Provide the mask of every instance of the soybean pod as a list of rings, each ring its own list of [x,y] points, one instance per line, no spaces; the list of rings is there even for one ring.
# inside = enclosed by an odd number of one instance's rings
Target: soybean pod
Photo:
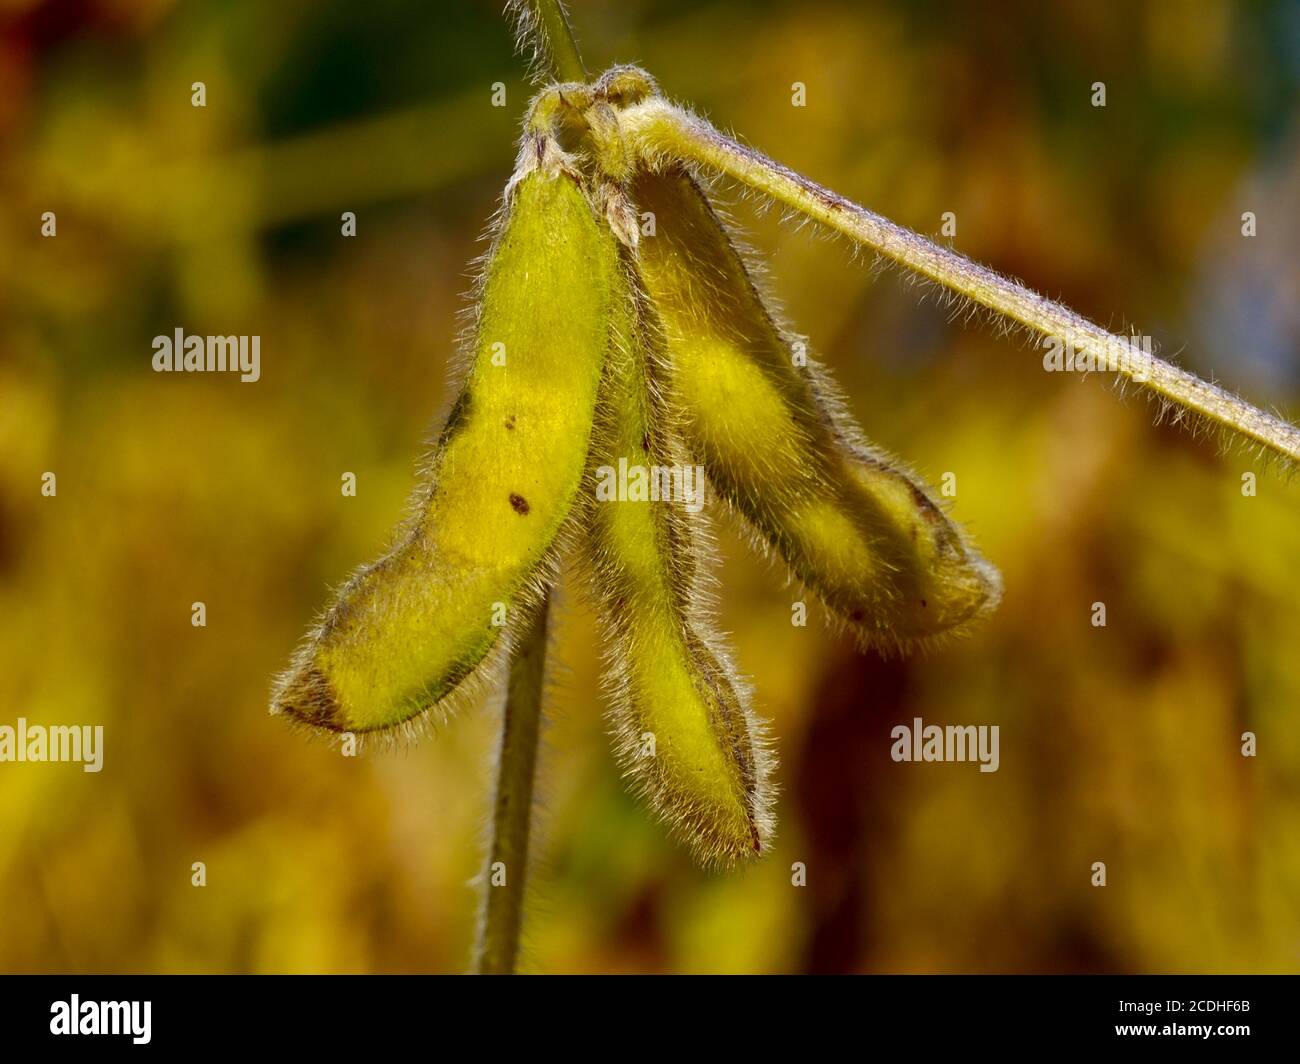
[[[864,439],[823,373],[769,313],[743,257],[691,173],[671,163],[660,169],[641,168],[630,188],[638,209],[656,217],[656,233],[640,241],[643,276],[664,323],[688,446],[705,464],[713,485],[754,531],[862,642],[885,649],[902,649],[960,629],[996,606],[1001,586],[998,572],[981,557],[919,477]]]
[[[504,634],[521,627],[553,570],[555,554],[583,477],[598,391],[610,338],[617,259],[613,235],[594,213],[587,195],[556,145],[546,136],[529,131],[503,205],[504,220],[487,259],[468,375],[412,502],[413,517],[400,531],[390,552],[352,576],[277,684],[271,709],[333,731],[365,732],[397,726],[441,704],[484,665]]]
[[[589,552],[600,615],[605,629],[615,751],[621,767],[673,830],[704,863],[727,865],[765,852],[771,834],[770,759],[744,689],[709,619],[701,584],[701,568],[709,551],[699,495],[673,486],[693,482],[675,430],[676,410],[659,326],[628,250],[625,254],[626,312],[619,316],[623,341],[612,350],[592,454],[593,499],[591,506]],[[629,469],[649,490],[619,494],[610,486]]]

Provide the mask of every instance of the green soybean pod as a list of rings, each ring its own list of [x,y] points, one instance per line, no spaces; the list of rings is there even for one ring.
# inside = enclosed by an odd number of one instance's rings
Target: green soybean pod
[[[1000,574],[981,557],[920,479],[862,437],[822,371],[808,358],[797,358],[794,343],[768,311],[744,259],[694,177],[678,166],[640,170],[630,189],[639,211],[654,213],[657,233],[640,241],[643,276],[664,323],[688,447],[704,462],[714,486],[755,532],[862,642],[891,651],[956,631],[994,608],[1001,594]]]
[[[519,627],[553,573],[555,553],[583,478],[600,382],[611,337],[611,313],[618,266],[614,237],[596,216],[583,187],[548,138],[530,133],[505,198],[504,219],[488,258],[480,296],[472,357],[467,378],[413,499],[413,517],[399,532],[393,550],[353,576],[275,687],[271,710],[333,731],[366,732],[400,725],[441,704],[458,686],[487,667],[494,646],[509,649],[501,634]]]
[[[770,760],[746,693],[709,621],[700,583],[701,567],[708,552],[700,508],[703,487],[688,468],[674,432],[671,392],[658,326],[628,252],[628,297],[621,332],[627,338],[612,351],[592,453],[589,554],[607,649],[613,735],[619,764],[650,804],[704,864],[727,865],[764,853],[771,835]]]

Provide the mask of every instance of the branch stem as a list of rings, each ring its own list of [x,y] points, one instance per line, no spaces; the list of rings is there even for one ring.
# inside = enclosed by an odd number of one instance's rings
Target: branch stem
[[[533,25],[550,66],[556,77],[561,81],[582,82],[588,81],[588,74],[580,54],[568,18],[561,0],[526,0],[531,11]]]
[[[503,720],[493,818],[493,834],[484,881],[484,905],[477,968],[480,974],[513,974],[516,965],[523,914],[544,681],[549,602],[545,599],[512,658]]]
[[[729,139],[710,125],[658,98],[651,98],[623,112],[624,130],[647,159],[686,159],[735,180],[945,288],[1061,344],[1100,370],[1112,371],[1148,389],[1186,411],[1210,421],[1291,462],[1300,462],[1300,431],[1295,426],[1152,354],[1149,341],[1112,334],[1074,311],[842,197],[752,149]]]

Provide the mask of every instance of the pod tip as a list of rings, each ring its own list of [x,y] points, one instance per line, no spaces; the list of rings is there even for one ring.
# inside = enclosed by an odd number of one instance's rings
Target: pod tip
[[[347,731],[339,701],[328,680],[316,666],[308,664],[295,667],[279,679],[273,694],[270,711],[274,715],[285,715],[300,723],[336,732]]]

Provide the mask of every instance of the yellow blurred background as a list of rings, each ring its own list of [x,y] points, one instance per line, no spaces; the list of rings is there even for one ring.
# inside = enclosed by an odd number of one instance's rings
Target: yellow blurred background
[[[491,699],[419,744],[344,757],[266,715],[269,684],[336,583],[380,550],[403,509],[420,449],[451,400],[446,386],[473,256],[511,165],[528,87],[498,2],[2,1],[0,29],[0,723],[103,724],[104,768],[0,763],[0,971],[137,972],[463,971],[471,952],[499,702]],[[599,656],[590,605],[573,573],[560,595],[525,968],[546,972],[991,971],[1300,971],[1300,484],[1217,440],[1154,423],[1153,407],[1098,378],[1044,373],[1039,349],[952,321],[934,297],[743,201],[736,207],[794,324],[834,372],[867,434],[937,481],[956,474],[954,510],[1007,580],[1002,609],[970,639],[903,662],[861,655],[819,622],[791,627],[792,587],[721,521],[720,616],[779,746],[779,841],[768,860],[728,876],[702,873],[622,787],[604,733]],[[956,215],[955,247],[1112,326],[1139,325],[1188,366],[1291,416],[1299,415],[1300,20],[1294,3],[1264,2],[733,3],[589,0],[571,7],[588,68],[640,61],[667,91],[791,166],[914,229],[938,236],[944,211]],[[180,326],[192,333],[261,335],[262,378],[153,373],[151,339]],[[892,762],[890,728],[918,716],[938,724],[999,724],[1002,767]],[[357,236],[341,236],[341,212],[356,212]],[[1258,757],[1241,756],[1244,731],[1258,735]],[[1256,213],[1258,235],[1242,237],[1242,212]],[[206,603],[207,627],[190,625],[194,601]]]

